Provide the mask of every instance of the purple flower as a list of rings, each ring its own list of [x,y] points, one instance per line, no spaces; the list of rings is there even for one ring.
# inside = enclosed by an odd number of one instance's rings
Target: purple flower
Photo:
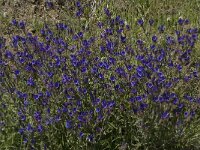
[[[68,129],[72,127],[72,122],[69,120],[67,120],[65,124],[65,127]]]
[[[165,26],[164,25],[160,25],[158,28],[159,32],[162,32],[160,33],[164,32],[165,28]]]
[[[121,24],[119,25],[123,27],[124,25],[124,20],[120,20],[119,24]]]
[[[82,138],[84,134],[83,132],[80,132],[79,135],[80,138]]]
[[[59,88],[60,87],[60,83],[58,82],[56,82],[55,85],[56,88]]]
[[[19,23],[15,20],[17,19],[13,19],[11,22],[12,25],[17,26],[18,24]]]
[[[162,119],[166,119],[169,118],[170,115],[168,111],[166,111],[162,113],[161,117]]]
[[[83,32],[79,32],[78,34],[79,38],[82,38],[83,36]]]
[[[111,16],[111,12],[107,9],[109,8],[104,7],[104,12],[109,18]]]
[[[121,36],[121,42],[124,43],[126,42],[126,37],[125,36]]]
[[[176,30],[175,32],[178,37],[180,35],[180,31]]]
[[[19,27],[20,29],[24,29],[25,27],[25,22],[24,21],[20,21],[19,23]]]
[[[27,138],[23,138],[23,143],[27,143],[28,141],[28,139]]]
[[[181,17],[178,21],[178,23],[179,25],[183,25],[184,21]]]
[[[15,70],[14,72],[16,76],[20,75],[20,71],[19,70]]]
[[[154,23],[154,20],[152,19],[151,20],[150,18],[149,23],[151,27]]]
[[[113,83],[115,81],[115,77],[113,76],[111,76],[110,79]]]
[[[20,128],[18,131],[19,134],[23,135],[24,132],[24,128]]]
[[[189,19],[185,19],[184,24],[187,25],[190,23]]]
[[[151,83],[146,83],[146,85],[148,88],[152,88],[153,86],[153,84]]]
[[[92,134],[90,134],[89,136],[88,134],[87,140],[90,142],[92,142],[94,138]]]
[[[40,134],[43,130],[43,129],[42,125],[39,124],[37,128],[37,130]]]
[[[30,77],[27,81],[27,85],[30,86],[34,86],[35,84],[35,83],[32,77]]]
[[[157,36],[154,35],[152,38],[153,43],[154,42],[157,42],[157,38],[158,40]]]
[[[54,74],[53,72],[49,72],[47,73],[48,77],[52,78]]]
[[[79,10],[76,12],[76,16],[79,17],[83,14],[81,10]]]
[[[137,21],[138,25],[143,26],[144,22],[142,19],[140,19]]]
[[[130,30],[130,25],[126,25],[126,29],[129,30]]]
[[[102,28],[104,24],[102,22],[98,22],[97,25],[99,28]]]
[[[11,59],[13,56],[12,52],[8,50],[5,52],[5,57]]]
[[[51,8],[53,7],[53,2],[50,2],[46,1],[45,4],[46,7],[50,9]]]
[[[77,1],[76,4],[77,7],[81,7],[81,2],[79,1]]]
[[[195,112],[193,109],[190,113],[191,117],[194,117],[196,113]]]
[[[37,111],[34,112],[34,117],[37,122],[40,122],[42,118],[41,119],[41,114]]]
[[[182,70],[182,66],[180,64],[176,66],[178,67],[177,68],[180,73]]]
[[[136,96],[135,99],[139,102],[141,102],[143,100],[142,96]]]
[[[189,114],[190,113],[186,111],[185,113],[184,111],[184,117],[187,118]]]
[[[33,132],[34,131],[33,128],[30,123],[29,123],[27,127],[27,131],[29,132]]]
[[[198,76],[198,72],[197,71],[193,71],[193,76],[197,78]]]

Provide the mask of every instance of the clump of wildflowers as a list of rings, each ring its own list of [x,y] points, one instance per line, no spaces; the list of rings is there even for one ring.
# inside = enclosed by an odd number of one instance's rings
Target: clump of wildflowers
[[[10,49],[5,48],[1,39],[0,47],[2,52],[0,60],[0,64],[1,68],[0,73],[0,92],[8,94],[11,99],[7,102],[2,102],[3,107],[11,103],[16,111],[14,115],[17,119],[15,121],[16,129],[23,140],[24,145],[32,148],[36,148],[40,147],[42,142],[44,147],[51,147],[51,141],[55,134],[61,135],[63,141],[67,143],[67,138],[77,139],[82,142],[96,144],[100,141],[104,141],[104,147],[106,144],[105,139],[117,146],[115,137],[106,137],[112,134],[120,135],[120,141],[126,141],[132,149],[137,141],[133,141],[132,134],[137,132],[142,135],[141,130],[148,131],[155,125],[161,128],[173,129],[179,131],[184,125],[193,120],[198,112],[199,104],[199,97],[194,91],[196,87],[190,86],[199,80],[199,64],[191,60],[192,54],[198,39],[198,29],[194,28],[188,28],[189,20],[178,20],[178,30],[173,33],[165,33],[167,27],[163,25],[159,26],[157,32],[147,34],[149,43],[141,37],[135,37],[134,42],[127,36],[131,29],[120,16],[113,16],[107,7],[103,9],[107,20],[97,22],[97,29],[96,35],[90,36],[86,30],[82,31],[74,31],[69,24],[61,23],[56,24],[56,30],[54,31],[46,25],[41,29],[40,36],[35,36],[30,33],[25,32],[25,22],[13,20],[12,24],[24,31],[25,35],[13,35]],[[81,17],[84,12],[83,6],[81,2],[76,2],[76,16]],[[137,23],[144,30],[145,20],[139,19]],[[155,20],[149,20],[149,26],[153,26]],[[143,139],[138,140],[148,141],[149,136]],[[166,134],[166,139],[170,140],[170,136]],[[0,123],[6,126],[3,119]],[[155,134],[154,140],[158,140]],[[49,8],[52,5],[47,4]],[[137,128],[133,131],[133,127]],[[63,148],[67,145],[63,144]]]

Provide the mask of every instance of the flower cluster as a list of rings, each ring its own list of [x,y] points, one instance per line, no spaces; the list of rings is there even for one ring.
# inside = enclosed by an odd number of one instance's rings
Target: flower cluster
[[[129,118],[128,123],[133,116],[137,116],[141,117],[145,114],[157,116],[158,121],[168,121],[176,119],[174,125],[194,118],[200,103],[200,99],[195,92],[197,87],[190,86],[199,81],[199,71],[200,65],[192,60],[193,51],[195,50],[195,45],[198,39],[198,28],[190,28],[189,20],[181,19],[178,20],[177,30],[172,33],[167,33],[166,28],[163,24],[157,29],[148,34],[145,40],[139,36],[133,38],[129,36],[131,32],[130,26],[119,16],[113,16],[111,12],[106,8],[104,8],[106,19],[96,23],[96,35],[90,36],[87,31],[74,31],[68,24],[62,23],[56,24],[56,31],[54,31],[47,25],[42,28],[39,36],[35,36],[25,31],[26,35],[13,35],[11,42],[10,49],[6,48],[3,38],[0,39],[0,78],[0,92],[2,97],[9,95],[11,100],[1,102],[2,106],[8,105],[12,104],[16,111],[15,115],[18,133],[22,136],[24,143],[32,146],[37,145],[42,141],[47,145],[45,137],[51,132],[54,127],[60,126],[60,131],[67,135],[78,137],[78,139],[95,143],[105,135],[109,134],[112,123],[116,124],[121,118],[125,119]],[[139,28],[145,30],[145,26],[153,26],[154,20],[152,19],[147,23],[140,18],[137,23]],[[25,23],[21,21],[12,20],[12,24],[18,28],[25,30]],[[76,2],[77,16],[81,16],[83,11],[81,3]],[[4,126],[1,122],[0,126]]]

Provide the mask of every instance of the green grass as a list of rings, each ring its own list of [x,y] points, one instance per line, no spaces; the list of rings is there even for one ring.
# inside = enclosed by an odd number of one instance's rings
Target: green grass
[[[200,25],[200,14],[199,16],[200,8],[200,0],[190,0],[192,1],[184,0],[130,0],[87,0],[88,2],[92,2],[94,7],[87,11],[89,15],[90,13],[90,17],[86,17],[81,19],[81,24],[85,24],[86,28],[89,24],[91,28],[95,28],[97,24],[92,24],[94,23],[102,18],[102,10],[106,5],[111,11],[114,16],[120,15],[131,27],[133,29],[131,35],[137,35],[140,30],[135,27],[138,19],[142,18],[147,25],[149,19],[154,19],[157,26],[164,24],[168,26],[167,31],[173,30],[177,27],[174,26],[180,17],[186,19],[187,17],[190,21],[192,26],[199,27]],[[71,18],[66,7],[61,7],[56,4],[53,10],[48,10],[44,9],[44,1],[39,5],[34,5],[27,1],[20,0],[18,5],[12,1],[9,2],[7,1],[4,6],[0,5],[0,34],[5,36],[9,33],[7,31],[9,30],[7,26],[13,17],[14,18],[26,21],[28,25],[28,31],[34,33],[38,33],[44,22],[49,24],[53,24],[57,22],[66,22],[69,24],[79,24],[80,22]],[[2,0],[0,0],[0,4],[2,4]],[[198,50],[198,58],[200,52]],[[96,34],[95,32],[92,34]]]
[[[77,30],[81,30],[81,27],[77,24],[82,24],[87,27],[89,24],[89,28],[95,28],[97,20],[101,20],[103,15],[102,9],[106,6],[110,9],[114,16],[120,15],[131,27],[133,30],[129,34],[135,37],[139,36],[138,34],[141,30],[140,28],[136,27],[137,19],[143,18],[147,25],[149,19],[155,19],[157,28],[160,24],[165,24],[167,27],[167,31],[173,31],[176,27],[176,23],[179,17],[187,18],[191,21],[191,25],[196,27],[200,27],[200,1],[198,0],[127,0],[95,0],[98,2],[87,13],[91,15],[90,17],[86,16],[79,21],[72,19],[65,9],[57,6],[54,10],[43,10],[43,5],[37,6],[36,13],[30,12],[29,13],[28,8],[33,9],[34,6],[28,2],[20,1],[21,5],[15,6],[13,2],[8,5],[8,1],[3,7],[2,0],[0,0],[0,36],[8,37],[8,32],[9,30],[8,25],[12,18],[15,18],[19,20],[25,20],[28,26],[28,30],[31,32],[38,33],[43,25],[44,22],[54,25],[57,22],[66,22],[70,24],[74,24],[78,25],[73,27]],[[121,124],[122,128],[118,130],[128,130],[124,132],[129,135],[130,139],[121,139],[113,137],[112,139],[107,139],[107,137],[102,137],[102,141],[105,142],[103,146],[108,145],[107,149],[113,149],[115,144],[123,142],[123,140],[130,141],[132,137],[132,133],[135,134],[139,134],[143,137],[142,133],[149,131],[141,128],[139,120],[138,122],[125,123],[123,122],[117,122],[114,124]],[[199,122],[197,121],[191,124],[184,132],[183,136],[180,143],[187,146],[187,150],[191,149],[200,148],[200,129]],[[159,137],[165,136],[164,139],[168,139],[173,144],[173,136],[176,135],[175,131],[167,132],[172,134],[160,135],[160,130],[157,129],[164,129],[153,122],[149,128],[153,133],[148,134],[149,137],[146,137],[145,141],[148,148],[142,147],[144,149],[154,149],[155,147],[150,146],[159,141]],[[13,145],[20,145],[19,137],[14,134],[15,128],[10,127],[4,135],[2,139],[0,136],[0,149],[4,150],[16,149],[11,146]],[[200,60],[200,44],[197,44],[193,59],[197,61]],[[83,145],[82,149],[102,149],[104,149],[98,145]],[[111,124],[111,128],[110,133],[111,135],[116,133],[118,129]],[[199,90],[200,92],[200,81],[196,83],[192,83],[198,88],[196,90],[198,95],[200,95]],[[58,138],[56,143],[67,137],[62,137],[63,134],[58,131]],[[134,149],[141,149],[141,146],[141,145],[134,144]],[[68,143],[69,149],[72,148],[75,143]],[[95,29],[87,36],[96,34]],[[140,142],[142,139],[138,138],[133,140]],[[149,122],[152,122],[155,118],[149,118]],[[58,148],[57,145],[53,145],[52,149]],[[156,149],[163,149],[162,145]],[[61,148],[60,146],[59,149],[66,146],[61,144]],[[4,96],[4,100],[7,100],[8,98]],[[170,145],[168,145],[169,148],[174,149],[174,147],[170,147]],[[15,111],[12,108],[11,112]],[[181,84],[179,88],[182,88]],[[178,91],[180,89],[174,89]],[[51,131],[57,131],[53,129]],[[177,145],[181,147],[183,145]],[[56,8],[60,8],[59,10]],[[110,143],[114,143],[113,145]],[[89,1],[93,2],[92,0]],[[138,131],[135,133],[133,132]]]

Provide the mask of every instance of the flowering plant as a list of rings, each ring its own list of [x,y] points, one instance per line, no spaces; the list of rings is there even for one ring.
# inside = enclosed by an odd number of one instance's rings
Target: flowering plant
[[[198,91],[199,73],[199,61],[192,58],[194,57],[199,32],[197,28],[192,28],[188,19],[179,19],[174,32],[167,32],[167,26],[161,25],[157,29],[153,19],[146,21],[140,18],[137,22],[136,28],[141,29],[141,33],[135,36],[131,34],[133,30],[120,16],[113,16],[109,9],[104,7],[105,18],[96,22],[95,35],[90,35],[90,29],[76,30],[71,26],[66,23],[57,23],[55,27],[50,27],[46,23],[37,37],[26,31],[26,24],[22,21],[12,20],[11,24],[13,28],[18,28],[25,35],[13,35],[11,41],[7,47],[5,38],[1,37],[0,44],[1,55],[0,62],[0,90],[1,106],[0,123],[1,129],[0,133],[6,137],[6,132],[10,130],[19,132],[15,135],[16,143],[15,147],[38,149],[53,149],[57,148],[62,149],[72,148],[77,149],[83,148],[104,149],[102,148],[113,149],[125,145],[129,148],[140,149],[154,145],[157,149],[168,148],[173,149],[180,148],[185,141],[185,135],[189,126],[194,122],[198,120],[198,111],[200,99]],[[84,7],[79,3],[75,3],[76,11],[75,15],[79,21],[84,12]],[[175,145],[171,145],[174,141]],[[49,7],[53,5],[48,4]]]

